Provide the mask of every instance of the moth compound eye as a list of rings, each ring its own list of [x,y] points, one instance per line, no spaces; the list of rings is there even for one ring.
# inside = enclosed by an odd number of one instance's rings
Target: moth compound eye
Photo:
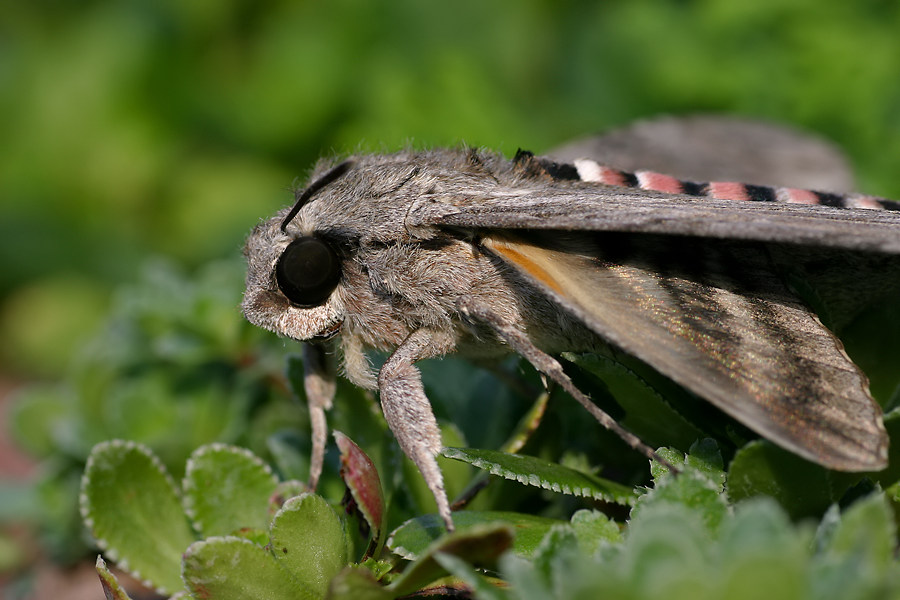
[[[335,289],[341,277],[341,267],[339,258],[332,248],[323,241],[312,237],[302,237],[291,242],[278,259],[275,268],[276,281],[279,288],[294,306],[309,308],[323,304]]]

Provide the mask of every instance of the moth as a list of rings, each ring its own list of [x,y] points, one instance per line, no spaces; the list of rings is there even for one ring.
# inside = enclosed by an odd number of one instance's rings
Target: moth
[[[900,202],[845,192],[851,178],[838,155],[820,141],[770,125],[711,117],[647,121],[598,139],[590,139],[545,158],[520,151],[514,159],[470,148],[402,152],[321,161],[293,204],[256,226],[245,245],[248,273],[242,311],[252,323],[303,343],[305,379],[313,432],[310,485],[314,487],[321,472],[327,430],[325,412],[333,402],[336,368],[331,346],[338,345],[345,377],[361,387],[378,390],[384,415],[399,444],[423,474],[448,529],[452,529],[451,512],[435,457],[442,448],[439,432],[415,362],[453,352],[485,361],[516,352],[563,388],[634,449],[658,460],[655,452],[605,414],[571,383],[554,353],[613,349],[632,355],[778,445],[831,469],[872,472],[886,467],[888,442],[880,408],[869,393],[867,378],[845,353],[841,344],[787,283],[795,274],[818,283],[835,322],[865,297],[900,289]],[[368,361],[367,348],[391,353],[376,374]],[[654,171],[633,170],[643,161]],[[805,192],[806,186],[833,191]]]

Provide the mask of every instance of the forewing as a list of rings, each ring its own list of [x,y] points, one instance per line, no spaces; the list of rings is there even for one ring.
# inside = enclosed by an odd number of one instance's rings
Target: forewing
[[[766,437],[804,457],[835,469],[861,471],[884,468],[888,443],[879,408],[869,395],[866,378],[843,352],[840,342],[783,285],[774,273],[765,250],[758,245],[667,237],[554,233],[511,236],[506,233],[484,237],[482,245],[609,342],[640,359]]]
[[[725,200],[657,192],[591,183],[576,182],[564,184],[547,183],[541,189],[521,188],[502,190],[492,193],[460,191],[452,196],[423,196],[413,206],[407,216],[407,224],[412,228],[433,226],[484,229],[539,229],[634,232],[790,243],[857,250],[900,253],[900,211]]]
[[[832,144],[818,137],[789,128],[759,121],[712,115],[696,115],[685,117],[667,116],[641,121],[599,136],[580,139],[548,152],[547,157],[560,162],[569,163],[581,158],[588,158],[609,166],[628,171],[647,169],[693,181],[739,181],[753,184],[844,192],[854,191],[852,172],[843,154]]]

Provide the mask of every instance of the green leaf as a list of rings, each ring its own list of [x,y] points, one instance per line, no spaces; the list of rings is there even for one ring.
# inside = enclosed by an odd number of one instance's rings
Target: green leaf
[[[101,556],[98,556],[95,564],[95,568],[99,576],[106,600],[131,600],[126,591],[121,586],[115,576],[110,572]]]
[[[446,448],[441,451],[445,457],[466,462],[507,479],[565,494],[585,497],[628,505],[634,504],[636,493],[631,487],[607,480],[534,457],[500,452],[491,450],[464,448]]]
[[[684,466],[690,468],[706,477],[712,483],[720,489],[724,487],[726,479],[724,468],[724,462],[716,441],[710,438],[706,438],[697,441],[692,444],[684,460]]]
[[[735,508],[733,518],[727,519],[720,531],[719,539],[721,560],[726,563],[735,563],[752,554],[774,553],[777,549],[790,547],[790,552],[806,552],[808,532],[804,530],[802,534],[792,524],[786,512],[775,500],[769,497],[761,496],[744,501]]]
[[[384,559],[377,560],[373,558],[367,558],[358,563],[358,566],[366,568],[373,576],[376,580],[381,581],[389,573],[393,570],[395,561],[393,560],[394,556],[386,555]]]
[[[82,481],[81,510],[85,522],[100,546],[120,567],[164,594],[172,594],[183,587],[179,574],[182,554],[195,539],[183,509],[174,484],[159,461],[147,447],[131,442],[116,440],[97,444],[90,454]]]
[[[539,575],[532,561],[514,554],[509,553],[500,558],[500,569],[503,579],[509,583],[514,593],[513,598],[524,600],[543,600],[561,596],[553,594],[546,582]],[[561,575],[568,576],[572,574],[563,570],[564,565],[560,565]]]
[[[560,562],[570,560],[579,550],[576,536],[572,527],[568,523],[552,527],[545,535],[534,554],[533,565],[539,576],[545,581],[553,581]]]
[[[824,552],[835,557],[845,556],[854,553],[858,555],[858,560],[880,576],[892,561],[894,549],[897,542],[894,518],[883,494],[877,493],[856,502],[844,512]]]
[[[204,537],[233,534],[241,530],[264,530],[268,528],[269,516],[268,507],[270,498],[278,485],[277,478],[266,464],[247,449],[221,444],[210,444],[196,449],[188,461],[184,481],[185,509],[192,519],[195,527]]]
[[[391,600],[394,596],[375,580],[371,572],[366,568],[350,566],[344,569],[332,579],[327,596],[328,600]]]
[[[549,403],[550,393],[545,390],[539,394],[527,412],[523,415],[510,435],[500,448],[502,452],[509,454],[518,452],[524,446],[537,430],[543,418]],[[460,508],[469,506],[475,496],[485,488],[490,481],[491,475],[486,472],[479,472],[476,477],[471,477],[463,490],[452,500],[451,505]]]
[[[511,549],[515,553],[528,556],[533,554],[543,537],[552,526],[566,523],[564,521],[520,513],[493,511],[460,511],[453,514],[453,521],[459,533],[473,527],[499,523],[511,525],[516,535]],[[412,519],[404,523],[392,532],[387,542],[388,547],[395,553],[408,560],[415,560],[424,555],[430,545],[446,533],[443,522],[438,516],[432,514]]]
[[[716,441],[710,438],[706,438],[697,441],[692,444],[687,454],[671,448],[661,448],[657,450],[658,454],[680,470],[690,471],[696,475],[707,480],[712,488],[721,491],[724,486],[726,478],[723,468],[723,460]],[[651,473],[657,484],[663,483],[672,474],[667,467],[655,461],[651,461]]]
[[[664,447],[657,449],[657,454],[677,468],[683,469],[686,458],[682,452],[672,448]],[[650,472],[655,482],[658,482],[671,474],[670,469],[661,463],[651,459],[650,464]]]
[[[183,569],[183,579],[193,597],[208,600],[294,600],[298,599],[313,600],[323,597],[295,582],[279,564],[270,552],[248,540],[235,537],[212,537],[191,545],[184,554]]]
[[[837,600],[900,597],[900,567],[892,556],[896,541],[896,525],[883,493],[876,493],[851,505],[843,514],[839,514],[836,507],[830,510],[819,529],[819,541],[821,548],[817,561],[813,566],[812,581],[813,597],[825,600]]]
[[[481,524],[448,534],[431,544],[417,560],[407,567],[403,574],[391,583],[388,587],[395,595],[400,596],[408,594],[447,574],[447,570],[435,559],[435,555],[442,554],[460,557],[477,568],[496,569],[497,559],[512,545],[514,530],[508,524],[495,523]]]
[[[773,600],[789,600],[806,597],[823,598],[810,592],[809,567],[813,536],[813,529],[806,525],[794,526],[783,508],[770,497],[758,497],[739,504],[734,511],[734,517],[728,520],[722,528],[718,548],[714,548],[707,569],[717,569],[719,584],[718,597],[732,598],[741,597],[769,598]]]
[[[648,505],[634,515],[625,534],[625,542],[617,558],[616,570],[627,580],[632,589],[643,589],[646,597],[660,597],[668,586],[685,576],[702,578],[712,555],[712,549],[709,531],[704,522],[702,511],[674,502],[662,502]]]
[[[474,593],[475,597],[486,600],[503,600],[508,597],[496,586],[479,573],[467,562],[460,557],[438,551],[434,556],[435,561],[446,571],[463,581]]]
[[[687,470],[676,476],[658,480],[655,487],[639,499],[632,511],[632,521],[638,519],[642,513],[656,506],[669,504],[682,506],[700,516],[706,527],[712,532],[716,531],[729,511],[724,495],[719,487],[707,477],[705,473],[692,470]]]
[[[563,353],[564,358],[599,378],[618,404],[625,410],[626,415],[619,420],[620,424],[637,435],[646,443],[653,447],[671,445],[681,448],[687,448],[696,440],[702,436],[702,432],[685,419],[652,387],[641,377],[620,363],[602,355]]]
[[[347,546],[341,521],[323,498],[313,494],[305,494],[288,500],[273,519],[270,533],[272,550],[279,562],[296,581],[319,597],[324,597],[332,578],[347,565]]]
[[[574,532],[580,552],[586,555],[594,554],[601,547],[607,544],[620,542],[622,535],[620,525],[601,512],[583,509],[576,512],[572,517],[570,522]]]
[[[759,495],[767,495],[775,498],[793,518],[821,515],[834,500],[827,472],[824,468],[803,459],[764,440],[757,440],[746,445],[737,452],[729,467],[727,489],[730,500],[736,502]]]

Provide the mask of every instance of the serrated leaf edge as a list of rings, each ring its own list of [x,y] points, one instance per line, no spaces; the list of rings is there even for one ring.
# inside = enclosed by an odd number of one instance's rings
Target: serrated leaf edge
[[[306,497],[317,495],[311,492],[302,492],[301,494],[288,498],[275,514],[272,519],[270,524],[274,524],[278,517],[285,512],[297,510],[298,505],[300,505]]]
[[[96,535],[94,519],[90,514],[89,500],[85,491],[88,481],[88,474],[95,462],[95,452],[105,451],[109,448],[123,449],[127,451],[136,450],[151,460],[152,465],[157,468],[178,499],[182,497],[178,486],[162,462],[148,446],[139,442],[129,440],[113,439],[96,444],[89,454],[81,480],[81,484],[79,492],[79,510],[85,525],[89,530],[97,545],[109,559],[113,561],[119,568],[128,573],[147,587],[165,595],[171,595],[172,591],[149,580],[139,570],[132,567],[127,559],[121,556],[117,550],[110,545],[109,541]]]
[[[512,472],[496,463],[479,458],[452,456],[454,448],[443,448],[442,455],[446,457],[464,461],[493,475],[499,476],[509,480],[559,493],[580,497],[590,498],[595,500],[619,502],[631,507],[634,503],[637,497],[631,496],[622,497],[614,493],[592,492],[590,487],[580,488],[574,488],[570,486],[544,480],[535,474],[525,475]],[[556,466],[590,478],[589,474],[561,465]]]
[[[185,474],[182,480],[182,487],[183,491],[182,502],[183,507],[195,530],[201,534],[207,525],[198,517],[194,499],[195,488],[191,475],[196,469],[198,459],[213,452],[226,452],[241,455],[249,459],[258,466],[262,467],[266,474],[270,476],[275,486],[280,483],[277,476],[269,465],[249,449],[234,445],[218,442],[202,445],[193,451],[187,461],[186,465]]]
[[[394,540],[396,533],[411,523],[421,520],[424,516],[418,516],[410,518],[403,522],[391,531],[387,537],[385,542],[385,546],[390,549],[391,552],[406,560],[415,560],[419,557],[415,553],[403,546],[394,546]]]
[[[393,546],[393,536],[389,536],[387,540],[385,545],[390,548],[390,551],[398,556],[403,559],[411,561],[416,559],[417,557],[413,552],[406,548],[402,546]]]
[[[292,512],[298,510],[301,504],[309,497],[319,498],[325,506],[329,508],[335,519],[339,524],[341,521],[340,516],[328,502],[322,497],[312,492],[304,492],[286,500],[272,518],[270,522],[270,530],[269,532],[270,542],[274,542],[274,527],[283,513]],[[273,553],[276,559],[280,558],[277,553]]]

